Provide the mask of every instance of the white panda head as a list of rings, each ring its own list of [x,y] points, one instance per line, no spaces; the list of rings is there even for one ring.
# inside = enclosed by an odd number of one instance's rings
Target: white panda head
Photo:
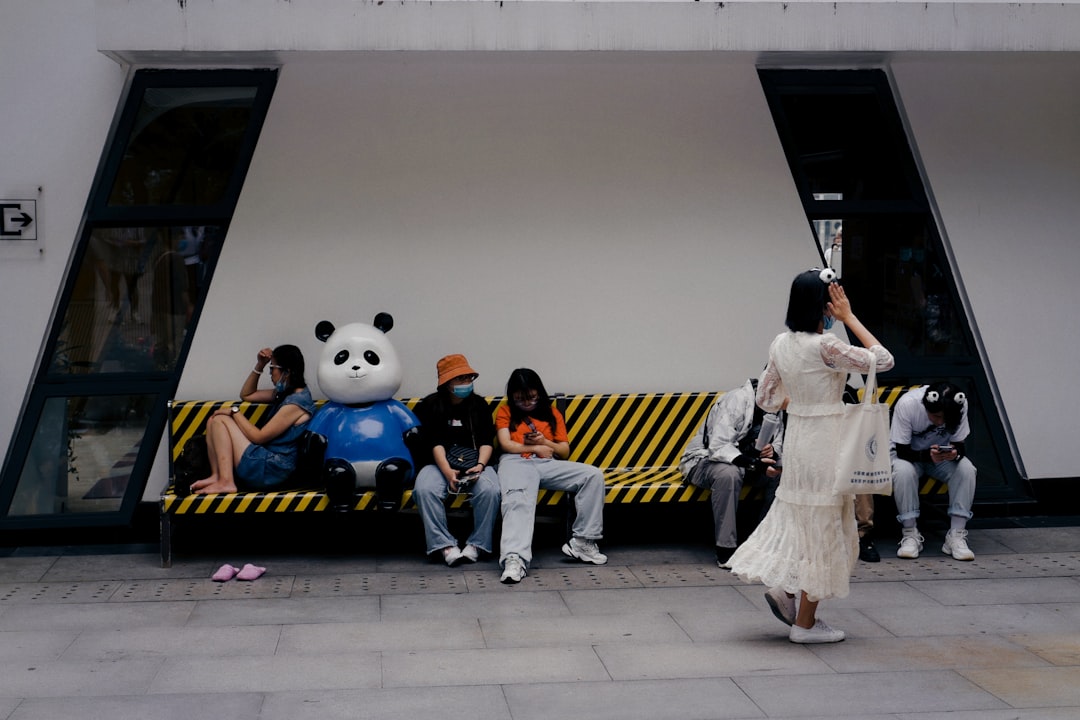
[[[348,405],[374,402],[392,399],[400,387],[403,376],[402,366],[393,346],[386,336],[393,325],[393,319],[388,313],[378,313],[373,325],[365,323],[352,323],[336,329],[331,322],[325,320],[318,323],[315,331],[316,337],[325,343],[317,369],[318,386],[329,400]]]

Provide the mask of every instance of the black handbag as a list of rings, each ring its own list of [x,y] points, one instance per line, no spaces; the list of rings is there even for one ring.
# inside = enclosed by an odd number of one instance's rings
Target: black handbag
[[[190,438],[185,444],[180,454],[174,462],[174,491],[177,496],[185,497],[191,493],[191,485],[196,481],[207,478],[212,474],[206,436],[201,434]]]
[[[446,458],[449,465],[454,471],[464,472],[476,466],[479,462],[479,453],[478,449],[457,445],[452,445],[446,449]]]

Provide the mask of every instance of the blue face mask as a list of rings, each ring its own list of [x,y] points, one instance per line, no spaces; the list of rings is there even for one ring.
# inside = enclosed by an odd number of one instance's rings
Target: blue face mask
[[[287,387],[284,378],[278,381],[275,385],[275,392],[278,394],[284,393]]]
[[[835,321],[833,317],[826,314],[823,317],[823,329],[826,331],[830,330],[833,326]]]
[[[457,397],[463,399],[468,397],[472,394],[474,386],[472,382],[464,385],[455,385],[451,387],[452,394]]]

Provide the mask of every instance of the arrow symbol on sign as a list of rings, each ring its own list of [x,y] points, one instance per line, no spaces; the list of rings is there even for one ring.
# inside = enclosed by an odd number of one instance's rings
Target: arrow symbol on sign
[[[20,217],[13,217],[11,221],[20,223],[21,227],[25,228],[33,222],[33,218],[25,212],[22,212]]]

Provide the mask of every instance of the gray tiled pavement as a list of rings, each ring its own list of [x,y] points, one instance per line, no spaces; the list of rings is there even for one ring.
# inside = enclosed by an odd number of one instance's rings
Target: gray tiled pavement
[[[65,554],[40,550],[0,558],[0,720],[95,718],[111,720],[209,717],[276,720],[435,717],[446,720],[635,719],[865,718],[869,720],[1073,720],[1080,717],[1080,527],[972,529],[975,562],[961,564],[939,553],[941,535],[929,537],[921,559],[897,561],[882,541],[883,563],[858,566],[849,598],[821,603],[820,615],[850,636],[837,646],[796,646],[766,609],[760,587],[744,585],[713,565],[708,548],[681,544],[651,547],[605,546],[611,563],[599,568],[564,561],[555,546],[540,548],[531,574],[518,586],[499,585],[494,560],[452,570],[414,555],[225,557],[181,554],[172,568],[162,569],[152,547],[111,554]],[[212,583],[209,575],[225,561],[264,564],[268,574],[253,583]]]

